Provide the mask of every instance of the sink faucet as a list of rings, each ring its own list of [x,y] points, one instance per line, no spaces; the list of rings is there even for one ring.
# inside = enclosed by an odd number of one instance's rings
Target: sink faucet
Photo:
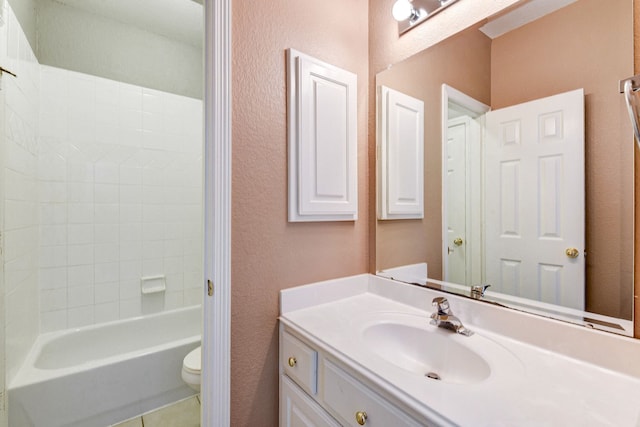
[[[460,320],[455,316],[452,313],[447,299],[443,297],[437,297],[432,300],[432,305],[436,307],[437,311],[431,315],[431,324],[444,328],[452,330],[457,333],[467,336],[471,336],[473,332],[465,328]]]

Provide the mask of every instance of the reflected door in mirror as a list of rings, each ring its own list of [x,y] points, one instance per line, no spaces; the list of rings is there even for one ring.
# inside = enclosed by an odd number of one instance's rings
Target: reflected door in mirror
[[[583,256],[568,256],[567,248],[584,248],[584,91],[581,89],[489,112],[486,116],[485,184],[486,204],[486,281],[494,286],[499,292],[582,310],[585,302],[585,261]]]

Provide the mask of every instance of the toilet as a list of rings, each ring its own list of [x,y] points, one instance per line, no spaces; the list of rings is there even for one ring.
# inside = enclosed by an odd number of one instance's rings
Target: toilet
[[[187,354],[184,359],[181,375],[184,382],[191,388],[199,392],[200,391],[201,377],[201,345]]]

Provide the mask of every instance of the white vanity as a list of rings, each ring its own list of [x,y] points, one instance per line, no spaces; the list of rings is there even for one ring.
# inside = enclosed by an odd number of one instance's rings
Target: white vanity
[[[640,343],[632,339],[601,332],[371,275],[359,275],[281,291],[280,342],[280,426],[287,426],[555,426],[640,426]],[[430,324],[433,297],[447,297],[453,313],[475,334],[468,337]]]

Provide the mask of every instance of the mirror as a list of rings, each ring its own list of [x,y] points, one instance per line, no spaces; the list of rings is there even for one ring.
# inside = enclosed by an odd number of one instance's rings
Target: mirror
[[[486,295],[499,300],[510,292],[518,306],[547,307],[549,311],[587,312],[589,318],[604,316],[631,322],[633,307],[633,137],[623,97],[618,90],[618,81],[633,75],[633,0],[606,2],[597,0],[578,0],[525,24],[509,29],[510,21],[517,20],[518,9],[507,11],[483,21],[389,68],[376,76],[376,86],[387,86],[424,102],[424,219],[378,220],[376,227],[376,271],[419,263],[427,263],[429,279],[458,283],[468,290],[471,284],[492,283]],[[466,149],[476,169],[463,168],[468,173],[466,190],[451,191],[452,183],[443,178],[446,149],[443,144],[450,136],[447,124],[449,118],[464,117],[479,128],[479,135],[487,135],[488,116],[464,103],[466,99],[491,107],[492,113],[525,103],[580,89],[584,91],[584,151],[583,172],[559,173],[556,185],[566,181],[584,181],[584,190],[558,190],[554,197],[562,210],[577,222],[584,216],[584,243],[562,242],[562,256],[569,258],[576,254],[569,250],[576,247],[583,274],[582,278],[563,281],[565,270],[525,273],[516,269],[492,272],[499,257],[487,236],[505,214],[504,208],[496,209],[496,195],[505,193],[510,182],[534,182],[515,191],[520,199],[540,188],[534,176],[515,175],[501,183],[490,176],[497,167],[487,163],[488,138],[480,138],[479,146]],[[474,241],[475,247],[467,250],[465,273],[449,265],[456,246],[442,227],[453,221],[448,213],[466,211],[462,221],[466,233],[460,247]],[[544,281],[561,284],[550,292],[555,295],[567,292],[567,283],[575,284],[583,299],[575,305],[549,300],[541,289],[528,293],[511,289],[507,285],[518,281],[538,284]],[[473,209],[454,207],[452,196],[467,190]],[[549,209],[530,205],[544,196],[534,194],[532,200],[519,207],[521,213],[527,211],[549,213]],[[560,122],[546,120],[540,130],[563,133]],[[570,224],[570,220],[556,221],[561,235]],[[532,228],[542,229],[540,215],[536,215]],[[561,166],[577,156],[568,153]],[[535,0],[524,4],[534,6]]]

